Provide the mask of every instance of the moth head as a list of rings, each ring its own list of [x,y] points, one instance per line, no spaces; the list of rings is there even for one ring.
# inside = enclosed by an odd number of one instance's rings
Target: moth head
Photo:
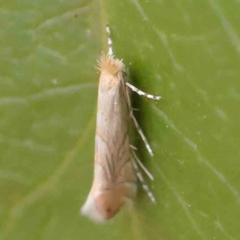
[[[124,203],[122,196],[115,190],[112,189],[104,191],[98,195],[95,199],[95,203],[97,212],[106,220],[111,219],[120,209]]]
[[[105,73],[117,76],[120,73],[127,74],[127,70],[122,60],[120,60],[111,55],[106,55],[102,54],[99,61],[98,60],[98,65],[97,69],[101,72],[99,73],[105,72]]]

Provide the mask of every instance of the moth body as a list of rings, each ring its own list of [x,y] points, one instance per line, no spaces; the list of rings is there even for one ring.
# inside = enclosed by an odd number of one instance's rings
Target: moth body
[[[95,143],[95,155],[94,178],[92,187],[86,202],[82,209],[82,214],[86,215],[98,222],[102,222],[113,217],[125,203],[131,201],[136,196],[136,173],[132,163],[133,157],[131,153],[129,132],[130,122],[130,105],[128,101],[128,90],[124,83],[124,77],[126,74],[125,65],[119,60],[110,55],[102,55],[99,66],[101,72],[100,76],[98,92],[98,98],[97,117]]]
[[[160,100],[161,96],[155,96],[142,91],[126,81],[128,74],[122,60],[117,59],[113,56],[112,41],[110,37],[110,29],[107,25],[106,30],[108,37],[108,54],[101,56],[99,63],[100,77],[99,81],[98,96],[97,119],[96,127],[95,144],[94,177],[92,187],[85,203],[81,209],[81,213],[89,217],[97,222],[104,222],[112,217],[121,209],[124,204],[132,202],[136,195],[137,187],[136,183],[138,178],[142,184],[143,188],[147,193],[152,202],[156,203],[155,198],[150,190],[143,177],[140,168],[153,180],[153,177],[143,165],[137,157],[135,153],[136,148],[131,145],[130,132],[131,123],[134,123],[138,132],[142,139],[150,155],[153,156],[153,152],[134,115],[130,100],[129,89],[141,95],[154,100]]]

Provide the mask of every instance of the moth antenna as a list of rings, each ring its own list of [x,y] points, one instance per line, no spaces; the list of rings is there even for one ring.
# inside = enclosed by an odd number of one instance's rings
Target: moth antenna
[[[149,94],[145,92],[144,92],[141,90],[137,88],[131,84],[127,82],[125,82],[126,86],[127,86],[133,91],[140,95],[149,98],[147,99],[159,100],[163,97],[160,96],[157,96]]]
[[[113,49],[112,44],[111,33],[109,25],[107,23],[106,28],[107,37],[108,39],[107,38],[108,44],[108,54],[109,56],[113,56]]]
[[[155,156],[154,155],[153,151],[149,143],[148,142],[148,141],[143,132],[141,128],[140,127],[140,126],[137,121],[133,114],[134,113],[131,113],[131,117],[133,120],[137,130],[142,139],[144,143],[146,148],[147,148],[148,151],[151,156]]]
[[[133,155],[135,159],[138,164],[149,178],[153,181],[154,181],[154,177],[153,176],[144,165],[139,159],[134,151],[132,151]]]
[[[132,159],[132,163],[134,168],[136,172],[136,174],[141,183],[144,190],[147,194],[153,203],[156,204],[156,200],[153,194],[149,188],[145,180],[144,179],[144,178],[138,167],[138,166],[135,161],[136,160]]]

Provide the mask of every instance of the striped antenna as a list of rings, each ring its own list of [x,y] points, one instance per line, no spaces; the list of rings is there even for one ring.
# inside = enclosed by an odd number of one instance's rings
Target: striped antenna
[[[113,55],[112,41],[111,37],[111,33],[109,25],[107,23],[106,27],[106,31],[108,39],[108,55],[111,56]]]

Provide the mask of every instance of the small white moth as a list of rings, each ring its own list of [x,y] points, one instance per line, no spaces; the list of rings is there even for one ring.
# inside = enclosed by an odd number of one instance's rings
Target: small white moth
[[[133,145],[131,147],[130,131],[131,121],[133,121],[150,154],[153,155],[153,152],[133,114],[129,92],[129,88],[139,94],[155,100],[159,100],[160,96],[154,96],[143,92],[126,81],[128,73],[122,61],[113,56],[112,43],[110,36],[110,29],[107,25],[106,30],[108,37],[108,44],[109,48],[107,56],[102,55],[99,62],[100,75],[98,93],[97,121],[96,125],[95,148],[95,155],[94,178],[91,190],[84,205],[81,209],[81,213],[98,222],[103,222],[113,217],[121,208],[125,203],[130,202],[135,198],[137,189],[136,181],[138,177],[142,184],[144,189],[155,204],[155,199],[153,195],[144,180],[143,176],[139,170],[139,166],[143,169],[148,176],[153,180],[152,176],[136,156]]]

